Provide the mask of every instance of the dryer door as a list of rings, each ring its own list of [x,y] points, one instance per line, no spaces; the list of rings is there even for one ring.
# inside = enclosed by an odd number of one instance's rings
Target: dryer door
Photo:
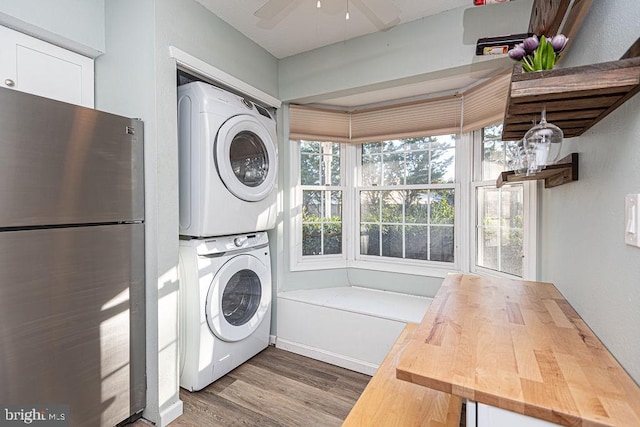
[[[219,339],[232,342],[242,340],[255,331],[262,321],[269,308],[271,297],[271,278],[267,266],[254,256],[247,254],[241,254],[230,259],[218,270],[208,291],[206,306],[206,318],[210,329]]]
[[[276,182],[277,172],[277,155],[275,142],[266,128],[258,119],[249,115],[238,115],[227,120],[220,128],[216,137],[214,152],[214,156],[218,172],[222,181],[230,192],[240,199],[252,202],[261,200],[268,196],[273,190]]]

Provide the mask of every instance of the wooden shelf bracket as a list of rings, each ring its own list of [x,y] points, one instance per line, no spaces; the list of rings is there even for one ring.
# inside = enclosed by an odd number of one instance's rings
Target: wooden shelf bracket
[[[578,153],[573,153],[556,162],[556,164],[547,166],[541,171],[533,175],[528,176],[524,175],[516,175],[514,171],[506,171],[501,173],[496,182],[496,187],[499,188],[508,183],[536,180],[544,180],[544,184],[545,188],[550,188],[554,187],[578,180]]]

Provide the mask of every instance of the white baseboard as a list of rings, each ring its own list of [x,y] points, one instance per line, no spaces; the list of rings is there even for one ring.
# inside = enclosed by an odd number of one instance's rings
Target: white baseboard
[[[372,376],[378,368],[378,365],[367,362],[313,347],[279,338],[277,338],[275,343],[277,348],[285,350],[308,357],[361,373]]]
[[[275,345],[276,343],[276,336],[274,335],[270,335],[269,338],[269,345]]]
[[[160,412],[160,417],[158,425],[160,427],[164,427],[168,425],[179,417],[183,414],[183,401],[179,400]]]

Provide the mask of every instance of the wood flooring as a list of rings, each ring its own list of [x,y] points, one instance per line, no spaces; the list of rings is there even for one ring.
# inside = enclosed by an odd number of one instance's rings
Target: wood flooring
[[[184,414],[169,425],[173,427],[311,427],[340,426],[368,383],[371,377],[270,346],[264,351],[201,391],[192,393],[180,388],[180,397],[184,405]],[[150,423],[140,420],[126,427],[149,427]]]
[[[257,426],[267,427],[274,426],[340,426],[348,414],[369,381],[369,376],[321,362],[270,346],[264,351],[201,391],[193,393],[180,389],[180,398],[184,404],[184,414],[172,423],[170,427]],[[137,421],[131,427],[149,427],[144,421]]]

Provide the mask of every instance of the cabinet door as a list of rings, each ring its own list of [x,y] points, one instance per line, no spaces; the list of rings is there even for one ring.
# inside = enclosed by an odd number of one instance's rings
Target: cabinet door
[[[0,82],[2,86],[45,97],[93,108],[94,104],[94,64],[92,59],[75,53],[16,31],[0,26]]]
[[[521,427],[561,427],[557,424],[543,420],[527,416],[488,405],[477,403],[477,427],[512,427],[516,426]]]

